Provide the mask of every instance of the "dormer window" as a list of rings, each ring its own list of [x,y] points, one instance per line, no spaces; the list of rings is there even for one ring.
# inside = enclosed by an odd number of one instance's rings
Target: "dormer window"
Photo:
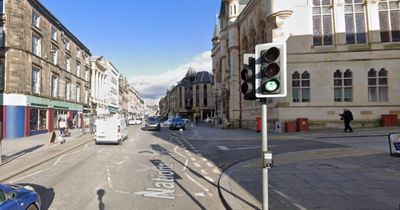
[[[82,53],[80,49],[78,47],[77,49],[77,58],[81,58]]]
[[[51,28],[51,36],[52,40],[57,41],[57,30],[53,25]]]
[[[66,39],[65,42],[65,49],[69,51],[70,49],[70,41]]]

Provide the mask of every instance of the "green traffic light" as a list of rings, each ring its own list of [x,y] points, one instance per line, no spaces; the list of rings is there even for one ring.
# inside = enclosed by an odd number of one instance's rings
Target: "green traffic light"
[[[264,85],[264,88],[266,92],[273,92],[275,91],[279,88],[280,84],[278,80],[276,79],[272,79],[267,81],[266,81]]]

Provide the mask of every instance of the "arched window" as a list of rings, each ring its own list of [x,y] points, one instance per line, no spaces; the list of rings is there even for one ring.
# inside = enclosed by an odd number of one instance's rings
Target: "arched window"
[[[332,6],[331,0],[313,0],[313,42],[315,46],[332,45],[333,43],[333,38],[332,9],[331,10]]]
[[[292,75],[292,93],[293,97],[292,101],[295,102],[310,102],[310,74],[306,71],[301,74],[301,77],[300,75],[296,70]]]
[[[250,33],[250,43],[249,48],[250,46],[249,52],[254,52],[255,50],[255,46],[257,45],[257,41],[256,32],[253,28]]]
[[[380,31],[381,41],[384,42],[399,42],[400,40],[400,28],[399,24],[400,16],[400,10],[399,1],[397,0],[380,0],[378,5],[379,13]]]
[[[388,101],[388,75],[386,69],[382,68],[378,73],[378,75],[375,69],[371,69],[368,73],[368,98],[369,102],[373,102],[382,101],[380,102]]]
[[[336,70],[334,74],[334,101],[337,102],[351,102],[352,100],[352,74],[351,70],[347,69],[343,74],[340,70]]]
[[[366,43],[366,33],[365,14],[364,1],[362,0],[345,0],[345,14],[346,36],[346,40],[347,44],[353,44]]]
[[[259,24],[259,35],[260,33],[259,43],[267,43],[267,35],[266,26],[264,21],[260,21]]]
[[[242,49],[243,53],[249,52],[248,51],[248,47],[249,49],[248,44],[248,38],[245,36],[242,41]]]

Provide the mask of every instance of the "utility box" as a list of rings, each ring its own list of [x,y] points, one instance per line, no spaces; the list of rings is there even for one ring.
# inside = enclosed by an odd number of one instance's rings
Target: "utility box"
[[[395,156],[400,157],[400,133],[398,132],[394,132],[396,133],[391,133],[388,135],[389,151],[391,156]]]
[[[308,118],[297,118],[296,122],[297,126],[297,131],[309,131],[309,127]]]
[[[296,122],[294,121],[286,121],[285,124],[285,132],[295,132],[296,130]]]
[[[385,115],[381,115],[381,126],[384,127],[389,127],[396,126],[398,121],[397,116],[396,114],[383,114]]]

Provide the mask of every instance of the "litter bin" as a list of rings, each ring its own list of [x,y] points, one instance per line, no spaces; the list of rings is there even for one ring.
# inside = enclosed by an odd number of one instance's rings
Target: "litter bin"
[[[257,132],[261,132],[262,128],[262,124],[261,117],[256,117],[256,130]]]
[[[391,156],[395,156],[400,157],[400,133],[398,132],[394,133],[391,133],[388,135],[389,147],[390,154]]]
[[[296,125],[297,123],[297,131],[308,131],[309,129],[309,127],[308,118],[297,118],[296,123],[297,121]]]
[[[381,126],[383,127],[387,127],[396,126],[397,124],[397,115],[395,114],[383,114],[385,115],[381,115]]]

